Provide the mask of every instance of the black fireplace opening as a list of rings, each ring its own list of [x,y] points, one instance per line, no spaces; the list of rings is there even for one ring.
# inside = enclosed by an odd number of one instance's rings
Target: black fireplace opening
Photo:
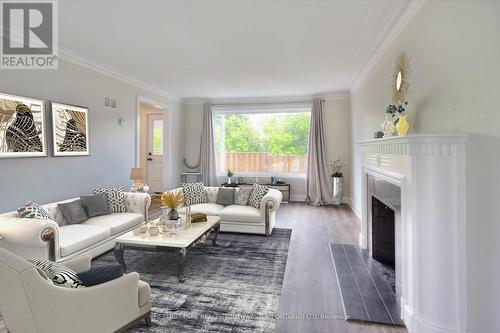
[[[395,211],[389,207],[375,197],[372,196],[372,257],[376,260],[394,269],[395,267]]]

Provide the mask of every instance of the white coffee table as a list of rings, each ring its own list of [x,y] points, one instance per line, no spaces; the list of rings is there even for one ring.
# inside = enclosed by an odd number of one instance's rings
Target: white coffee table
[[[214,237],[212,240],[212,245],[216,246],[216,242],[220,227],[220,217],[214,216],[207,216],[207,222],[202,222],[192,223],[192,228],[188,229],[178,230],[176,235],[170,235],[166,233],[161,233],[152,237],[147,233],[140,233],[137,228],[116,238],[115,240],[114,255],[117,260],[122,266],[125,273],[127,269],[123,256],[125,247],[136,248],[147,250],[170,252],[175,253],[177,261],[177,275],[180,282],[185,281],[184,270],[184,265],[186,257],[187,249],[192,247],[200,243],[204,243],[210,233],[214,230]]]

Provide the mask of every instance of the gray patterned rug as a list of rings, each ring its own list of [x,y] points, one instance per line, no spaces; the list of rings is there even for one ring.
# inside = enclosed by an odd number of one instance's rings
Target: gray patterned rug
[[[150,333],[171,332],[273,332],[275,327],[275,317],[277,313],[284,275],[291,234],[291,229],[274,229],[271,237],[243,234],[220,233],[217,240],[218,246],[214,247],[208,241],[188,250],[185,269],[187,280],[183,283],[179,283],[176,276],[175,258],[172,254],[126,249],[124,255],[129,271],[137,271],[143,280],[149,283],[152,289],[152,327],[146,327],[143,322],[132,328],[129,332],[146,332]],[[115,261],[112,250],[94,260],[92,265],[99,265]]]

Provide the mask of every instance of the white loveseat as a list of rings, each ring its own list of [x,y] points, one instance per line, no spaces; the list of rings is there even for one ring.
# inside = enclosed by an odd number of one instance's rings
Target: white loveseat
[[[244,206],[235,204],[224,206],[216,203],[219,187],[205,187],[208,195],[208,203],[192,204],[191,209],[192,213],[200,212],[212,216],[219,216],[221,219],[221,227],[220,231],[225,232],[233,232],[270,235],[274,227],[276,218],[276,212],[280,205],[282,200],[282,195],[280,191],[273,189],[269,189],[269,192],[262,198],[259,209],[253,207],[248,205]],[[185,207],[178,210],[181,214],[185,213]],[[178,188],[171,191],[182,191],[182,188]]]
[[[49,214],[50,220],[21,218],[16,211],[0,214],[0,246],[20,256],[61,261],[76,257],[85,253],[95,257],[113,248],[115,238],[133,229],[138,225],[147,220],[148,209],[151,203],[150,195],[143,193],[131,193],[125,192],[125,199],[127,212],[93,217],[82,223],[69,225],[66,222],[57,204],[76,200],[77,198],[41,205]]]

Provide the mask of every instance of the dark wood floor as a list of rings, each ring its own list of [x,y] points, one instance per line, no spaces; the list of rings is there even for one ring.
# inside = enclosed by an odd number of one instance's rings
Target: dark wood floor
[[[397,328],[381,325],[347,322],[341,318],[343,314],[341,298],[336,279],[328,244],[330,242],[356,244],[359,231],[359,224],[351,210],[347,206],[333,207],[314,207],[299,203],[288,203],[281,206],[277,215],[277,227],[293,229],[279,310],[279,314],[288,319],[279,319],[275,332],[326,333],[403,333],[408,332],[403,328]],[[333,319],[309,319],[315,315],[337,316]],[[152,216],[158,215],[158,205],[154,205]],[[3,323],[0,319],[0,333],[6,333]]]

